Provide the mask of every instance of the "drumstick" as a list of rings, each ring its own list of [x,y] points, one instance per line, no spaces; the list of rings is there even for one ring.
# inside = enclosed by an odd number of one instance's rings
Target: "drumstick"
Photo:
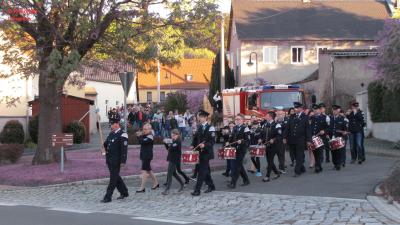
[[[235,142],[229,143],[229,144],[224,147],[226,147],[230,146],[238,142],[244,140],[242,139],[239,140]]]
[[[198,147],[200,147],[201,144],[204,144],[204,142],[202,142],[194,148],[193,149],[194,152]]]

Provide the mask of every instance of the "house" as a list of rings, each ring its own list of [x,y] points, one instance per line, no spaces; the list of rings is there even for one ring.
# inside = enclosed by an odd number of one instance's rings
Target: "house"
[[[160,65],[160,102],[165,101],[167,94],[179,91],[191,91],[208,89],[211,75],[213,59],[182,59],[180,65],[172,66]],[[108,109],[118,106],[122,106],[124,101],[124,93],[118,73],[124,71],[134,71],[134,68],[127,64],[123,64],[115,62],[108,61],[101,67],[94,68],[90,67],[84,68],[84,75],[86,82],[86,88],[93,88],[97,93],[97,104],[102,122],[108,121],[107,116]],[[133,83],[127,98],[127,104],[158,102],[157,81],[157,72],[153,72],[145,73],[139,72]],[[136,84],[138,88],[138,93],[136,93]]]
[[[391,16],[390,6],[394,4],[376,0],[349,0],[343,1],[331,0],[232,0],[231,15],[231,21],[229,29],[228,43],[230,67],[234,69],[235,76],[240,86],[248,82],[253,82],[255,78],[262,78],[271,84],[294,83],[304,80],[314,74],[318,73],[319,53],[322,49],[371,49],[375,47],[378,32],[383,28],[384,20]]]

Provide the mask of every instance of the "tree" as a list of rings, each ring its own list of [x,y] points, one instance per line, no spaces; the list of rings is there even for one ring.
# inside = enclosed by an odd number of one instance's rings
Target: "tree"
[[[221,65],[220,67],[221,62],[220,58],[220,54],[218,53],[215,58],[212,67],[212,71],[211,78],[209,86],[209,93],[208,98],[211,103],[214,102],[213,97],[216,93],[218,91],[216,90],[221,91],[220,78],[221,80]],[[234,71],[229,67],[229,63],[226,57],[225,58],[225,89],[232,88],[235,86]]]
[[[376,78],[381,79],[384,85],[390,89],[399,89],[400,85],[400,20],[396,19],[390,19],[385,22],[384,29],[380,32],[379,39],[378,56],[373,59],[372,64],[373,68],[376,69]]]
[[[11,1],[0,1],[0,8],[12,19],[3,25],[4,36],[7,41],[1,48],[4,52],[3,62],[8,64],[16,71],[26,76],[39,75],[39,105],[40,103],[38,146],[33,159],[32,164],[42,164],[59,160],[59,154],[51,149],[51,134],[61,132],[60,98],[62,94],[64,85],[67,81],[74,84],[76,79],[69,79],[71,72],[78,70],[82,62],[92,62],[99,58],[114,58],[140,66],[141,59],[151,59],[152,54],[141,54],[150,52],[154,53],[154,43],[158,43],[166,48],[157,48],[157,58],[168,63],[177,63],[176,59],[169,62],[170,57],[163,57],[163,52],[167,55],[171,52],[167,49],[174,43],[163,44],[162,40],[169,42],[171,39],[158,39],[162,33],[157,33],[157,29],[173,26],[178,26],[182,29],[193,29],[201,23],[208,10],[214,9],[215,5],[207,0],[199,0],[195,2],[188,0],[123,0],[119,1],[107,0],[79,0],[61,1],[39,0],[34,1],[26,0],[15,0]],[[148,9],[156,5],[161,7],[165,6],[170,12],[169,16],[164,18]],[[134,43],[142,37],[144,41],[138,42],[142,44],[151,39],[148,45],[141,49]],[[13,9],[29,9],[35,15],[26,15],[20,10]],[[25,38],[25,42],[15,41],[20,38]],[[190,22],[183,18],[191,18]]]

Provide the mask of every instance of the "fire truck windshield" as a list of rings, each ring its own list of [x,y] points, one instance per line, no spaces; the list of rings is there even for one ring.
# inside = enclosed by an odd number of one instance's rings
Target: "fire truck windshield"
[[[284,91],[282,92],[266,92],[261,94],[261,108],[264,109],[272,109],[276,107],[282,107],[285,109],[289,109],[287,108],[293,107],[293,102],[303,102],[302,96],[301,92],[295,91]]]

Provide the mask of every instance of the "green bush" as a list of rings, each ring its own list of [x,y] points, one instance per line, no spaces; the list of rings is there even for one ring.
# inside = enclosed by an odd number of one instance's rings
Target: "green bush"
[[[376,81],[369,84],[368,89],[368,95],[369,109],[371,114],[371,118],[373,122],[400,122],[400,114],[398,113],[400,110],[400,89],[395,90],[391,90],[386,87],[379,81]]]
[[[167,96],[166,101],[164,104],[165,110],[166,112],[178,110],[180,113],[184,113],[186,111],[187,107],[187,98],[185,94],[180,92],[178,92],[174,93],[168,94],[168,98]]]
[[[6,161],[8,161],[12,163],[16,163],[21,157],[23,153],[24,149],[24,146],[21,144],[0,144],[0,163]]]
[[[29,130],[29,134],[31,138],[31,139],[36,145],[38,142],[38,132],[39,120],[38,116],[34,116],[29,122],[29,126],[28,124]]]
[[[25,136],[22,124],[19,121],[15,120],[11,120],[7,122],[3,128],[2,132],[0,133],[0,137],[1,143],[10,144],[16,143],[19,144],[23,144],[24,142]]]
[[[83,142],[86,136],[85,127],[83,123],[78,121],[71,121],[67,126],[65,130],[66,133],[72,133],[73,135],[73,141],[75,144],[79,144]]]

